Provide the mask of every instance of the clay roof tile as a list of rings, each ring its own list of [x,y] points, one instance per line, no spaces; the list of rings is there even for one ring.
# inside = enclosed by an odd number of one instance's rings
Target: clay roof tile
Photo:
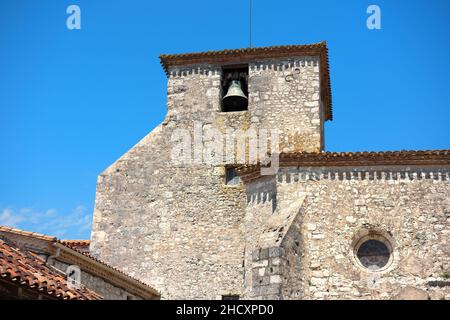
[[[70,286],[62,273],[52,267],[45,264],[45,261],[30,252],[25,248],[5,238],[0,238],[0,275],[3,280],[9,281],[47,295],[65,299],[90,300],[95,300],[103,298],[90,289],[83,287],[77,289]]]

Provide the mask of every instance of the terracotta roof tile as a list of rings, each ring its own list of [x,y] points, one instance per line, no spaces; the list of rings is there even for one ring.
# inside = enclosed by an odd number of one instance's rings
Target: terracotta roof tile
[[[44,260],[26,249],[3,237],[0,241],[0,278],[27,288],[34,291],[51,296],[58,299],[69,300],[97,300],[103,298],[93,291],[85,287],[81,286],[79,289],[69,285],[64,274],[52,267],[47,265]]]
[[[91,240],[62,240],[61,243],[69,247],[74,249],[78,249],[84,251],[89,251],[90,241]]]
[[[90,244],[90,240],[62,240],[61,242],[67,245],[82,246],[89,246]]]
[[[319,43],[302,45],[291,45],[279,46],[259,47],[236,49],[228,49],[217,51],[177,54],[164,54],[160,55],[160,62],[166,74],[169,75],[169,68],[176,66],[203,64],[221,64],[240,63],[258,60],[264,60],[278,58],[286,58],[304,56],[318,56],[320,60],[321,96],[325,109],[325,120],[332,120],[332,100],[330,78],[328,55],[328,49],[325,41]]]

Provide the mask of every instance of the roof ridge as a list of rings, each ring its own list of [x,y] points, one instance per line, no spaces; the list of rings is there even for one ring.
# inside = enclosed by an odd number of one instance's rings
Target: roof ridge
[[[186,53],[161,54],[158,56],[161,58],[177,57],[181,57],[197,55],[201,55],[203,56],[217,54],[225,54],[247,52],[255,52],[261,50],[270,50],[285,49],[289,50],[302,48],[313,47],[317,47],[326,46],[326,41],[315,42],[317,43],[305,44],[281,45],[250,47],[228,49],[227,48],[215,50],[202,51]]]
[[[0,225],[0,232],[7,232],[21,235],[34,237],[36,238],[48,240],[56,240],[57,238],[53,236],[51,236],[44,234],[39,233],[16,228],[2,225]]]
[[[399,150],[381,150],[375,151],[377,150],[363,151],[333,151],[307,152],[309,151],[301,152],[282,152],[279,154],[288,155],[299,155],[303,154],[308,155],[313,155],[336,154],[342,155],[355,154],[381,154],[404,153],[410,153],[408,154],[417,153],[442,154],[450,153],[450,149],[401,149]]]

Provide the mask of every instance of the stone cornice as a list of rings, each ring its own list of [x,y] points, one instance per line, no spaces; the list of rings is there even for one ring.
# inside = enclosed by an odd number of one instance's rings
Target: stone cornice
[[[433,150],[417,151],[413,150],[405,151],[368,152],[331,152],[309,153],[281,153],[279,159],[279,168],[298,167],[345,167],[370,166],[374,167],[381,166],[446,166],[450,165],[450,150]],[[261,167],[258,163],[257,165],[244,165],[237,168],[238,173],[243,181],[246,183],[261,177],[260,171]]]

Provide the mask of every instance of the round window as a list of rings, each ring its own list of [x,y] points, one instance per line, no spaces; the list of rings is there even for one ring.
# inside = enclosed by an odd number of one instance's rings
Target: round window
[[[374,239],[370,239],[361,243],[361,245],[357,249],[356,255],[360,263],[365,267],[371,270],[379,270],[386,266],[390,259],[391,255],[391,251],[385,243],[379,240]]]

